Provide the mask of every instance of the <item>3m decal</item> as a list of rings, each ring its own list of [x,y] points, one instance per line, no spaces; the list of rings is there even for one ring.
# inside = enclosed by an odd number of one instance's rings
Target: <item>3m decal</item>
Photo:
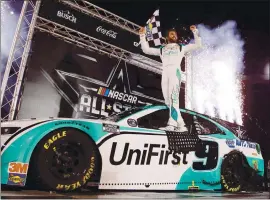
[[[137,127],[137,121],[134,119],[128,119],[127,122],[129,126],[133,127]]]
[[[120,131],[119,130],[119,126],[110,124],[103,124],[103,131],[106,132],[115,133],[119,133]]]
[[[26,174],[10,173],[9,176],[8,180],[7,185],[11,185],[24,186],[26,182]]]
[[[149,165],[154,164],[152,161],[152,158],[157,157],[159,162],[155,163],[156,164],[161,165],[167,165],[169,162],[174,165],[179,165],[180,161],[185,165],[188,163],[186,158],[188,153],[183,153],[181,154],[177,153],[173,153],[167,149],[165,144],[144,144],[144,148],[142,149],[131,149],[129,143],[125,143],[123,151],[116,150],[119,145],[117,142],[113,142],[109,159],[110,159],[110,163],[113,165],[120,165],[124,164],[129,165]],[[121,152],[122,154],[121,159],[116,160],[115,157],[119,158],[119,157],[116,152]]]
[[[56,189],[59,190],[71,191],[76,189],[80,187],[86,183],[92,176],[94,172],[95,166],[95,157],[91,157],[90,162],[90,166],[85,174],[80,181],[75,182],[70,184],[57,184]]]
[[[15,162],[11,162],[10,164],[9,162],[8,173],[16,173],[23,174],[27,174],[29,164],[27,163]]]
[[[63,132],[60,132],[54,135],[44,144],[44,148],[48,150],[51,145],[52,144],[59,139],[65,137],[66,135],[66,131],[61,131]]]

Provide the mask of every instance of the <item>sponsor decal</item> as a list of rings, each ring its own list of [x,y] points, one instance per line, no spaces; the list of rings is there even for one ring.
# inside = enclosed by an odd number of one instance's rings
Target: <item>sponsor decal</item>
[[[130,148],[130,143],[125,143],[124,148],[124,150],[116,150],[119,145],[117,142],[113,142],[111,150],[109,159],[111,164],[114,165],[123,165],[121,164],[130,165],[149,165],[153,164],[152,159],[155,159],[155,164],[162,165],[168,165],[169,162],[173,165],[179,165],[179,164],[182,159],[182,164],[186,165],[188,163],[186,158],[188,153],[177,153],[169,151],[165,144],[144,144],[144,148],[142,149],[134,149]],[[120,158],[119,153],[123,155]],[[118,159],[115,158],[117,157]]]
[[[256,160],[252,160],[253,167],[257,172],[258,170],[258,161]]]
[[[231,148],[235,148],[235,140],[226,140],[226,144]]]
[[[56,189],[58,190],[71,191],[76,189],[84,185],[92,176],[94,172],[95,166],[95,157],[91,157],[90,162],[90,166],[83,177],[82,178],[81,180],[73,183],[64,185],[65,184],[57,184]]]
[[[103,130],[104,132],[119,133],[119,126],[110,124],[103,124]]]
[[[9,175],[7,184],[10,185],[24,186],[26,182],[26,174],[12,173],[9,174]]]
[[[9,162],[8,171],[10,173],[25,174],[27,174],[28,169],[29,165],[28,163],[15,162],[11,162],[10,164]]]
[[[8,171],[9,175],[7,184],[10,185],[24,186],[26,182],[26,178],[28,170],[29,164],[27,163],[15,162],[11,162],[10,164],[9,162]]]
[[[48,140],[44,145],[44,147],[47,151],[51,145],[52,144],[59,139],[65,137],[66,135],[66,131],[61,131],[63,132],[60,132],[54,135],[49,139]]]
[[[108,99],[98,97],[96,96],[91,96],[87,94],[83,94],[80,98],[79,111],[86,113],[89,113],[95,116],[101,116],[108,117],[109,115],[109,113],[119,113],[128,110],[133,107],[131,105],[123,104],[119,102],[117,102],[111,103],[106,100]]]
[[[138,98],[136,96],[130,95],[126,93],[116,91],[112,90],[102,87],[100,87],[97,93],[98,94],[102,96],[108,97],[114,99],[126,102],[128,103],[137,104],[137,102]]]
[[[69,11],[65,11],[62,10],[58,11],[57,12],[57,16],[64,19],[68,20],[73,23],[76,24],[76,20],[77,20],[75,16]]]
[[[127,122],[129,126],[133,127],[137,127],[137,121],[134,119],[128,119]]]
[[[100,26],[96,28],[96,32],[101,33],[109,37],[116,39],[117,38],[117,34],[119,33],[116,32],[111,30],[107,30],[105,29],[101,26]]]
[[[148,40],[153,40],[152,29],[153,26],[152,23],[149,23],[146,27],[146,36]]]
[[[192,185],[190,186],[188,186],[188,190],[199,190],[199,186],[195,186],[195,181],[192,181]]]
[[[90,128],[87,126],[76,121],[58,121],[60,122],[56,122],[55,125],[56,126],[65,124],[66,125],[70,125],[70,124],[83,127],[84,128],[89,130]]]
[[[241,188],[241,187],[239,184],[238,186],[233,188],[229,187],[225,180],[224,176],[222,174],[221,176],[221,180],[223,181],[221,181],[223,185],[223,186],[227,191],[232,192],[238,192]]]
[[[137,42],[133,42],[133,44],[136,48],[137,47],[141,44]]]
[[[236,146],[241,146],[242,147],[255,149],[256,148],[256,144],[254,143],[242,140],[236,140]]]

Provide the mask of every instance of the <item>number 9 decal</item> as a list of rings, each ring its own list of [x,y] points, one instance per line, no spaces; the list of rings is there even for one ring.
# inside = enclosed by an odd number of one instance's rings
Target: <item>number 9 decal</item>
[[[198,144],[198,148],[196,148],[195,155],[198,158],[203,160],[201,161],[194,161],[193,164],[193,169],[196,170],[212,170],[217,166],[218,160],[218,145],[216,142],[208,141],[202,141],[202,142]]]

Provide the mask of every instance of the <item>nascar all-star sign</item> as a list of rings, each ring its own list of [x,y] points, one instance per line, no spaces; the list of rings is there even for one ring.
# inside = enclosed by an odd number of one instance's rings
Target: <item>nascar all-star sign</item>
[[[78,103],[74,108],[76,112],[77,116],[75,117],[94,118],[107,117],[113,113],[119,113],[121,112],[137,106],[151,105],[151,104],[159,102],[163,102],[163,100],[148,96],[144,94],[137,91],[132,91],[130,87],[128,70],[127,69],[127,63],[121,60],[119,60],[118,64],[112,68],[112,70],[109,76],[105,82],[96,79],[65,72],[57,69],[57,72],[70,87],[71,90],[76,90],[79,95],[79,99]],[[72,87],[76,81],[78,85],[76,88]]]

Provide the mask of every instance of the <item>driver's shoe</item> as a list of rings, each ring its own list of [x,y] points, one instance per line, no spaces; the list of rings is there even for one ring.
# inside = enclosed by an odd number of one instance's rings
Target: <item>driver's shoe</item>
[[[184,126],[178,126],[180,127],[176,127],[175,130],[177,132],[182,132],[180,133],[184,132],[188,132],[188,129]]]
[[[167,125],[169,126],[163,127],[158,128],[161,130],[168,131],[175,131],[175,129],[176,127],[171,125]]]

